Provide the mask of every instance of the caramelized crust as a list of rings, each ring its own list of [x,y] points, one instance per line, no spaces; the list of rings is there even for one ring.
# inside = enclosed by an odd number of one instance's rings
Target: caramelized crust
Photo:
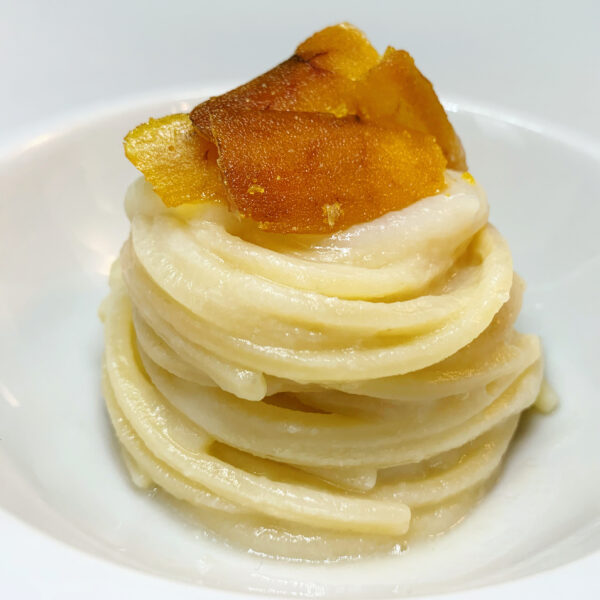
[[[370,220],[389,211],[400,209],[423,197],[437,193],[444,185],[445,159],[433,137],[423,133],[396,128],[385,128],[365,122],[354,116],[337,119],[334,115],[299,112],[221,109],[210,112],[210,123],[219,153],[218,162],[235,208],[242,214],[259,222],[262,228],[283,233],[323,233],[343,229],[353,224]]]
[[[436,139],[447,159],[449,168],[461,171],[467,170],[465,153],[460,140],[451,125],[430,81],[424,77],[414,64],[414,60],[406,51],[394,49],[390,47],[386,51],[380,63],[373,68],[359,84],[357,101],[360,115],[364,118],[384,126],[391,125],[401,126],[432,134]]]
[[[361,79],[367,72],[379,62],[380,58],[379,54],[369,41],[362,31],[347,23],[342,23],[337,25],[328,27],[314,34],[297,47],[295,54],[311,64],[314,68],[330,71],[354,81]]]
[[[311,112],[327,112],[342,116],[351,112],[356,112],[354,84],[349,80],[330,71],[318,69],[295,55],[273,69],[242,86],[220,96],[212,98],[194,108],[190,115],[192,121],[200,133],[208,140],[213,140],[209,122],[209,112],[221,109],[241,110],[245,109],[286,111],[293,110]]]
[[[206,139],[212,140],[209,124],[209,112],[218,109],[241,109],[324,112],[341,116],[357,112],[355,85],[353,80],[359,78],[378,62],[379,55],[361,31],[348,24],[340,24],[325,29],[313,35],[300,45],[292,57],[251,81],[218,97],[214,97],[194,108],[190,116],[193,123]]]
[[[134,129],[124,138],[125,155],[143,174],[166,205],[171,207],[190,202],[223,200],[226,193],[216,161],[216,146],[203,138],[193,126],[187,114],[176,114],[157,119],[152,119]]]
[[[320,30],[300,45],[292,57],[244,85],[198,105],[189,116],[180,114],[149,121],[129,133],[125,140],[125,154],[144,175],[167,206],[200,201],[228,200],[232,210],[257,221],[262,229],[277,232],[325,233],[339,230],[404,207],[444,188],[444,167],[465,171],[467,167],[463,147],[434,91],[432,84],[420,73],[408,52],[388,48],[382,59],[361,31],[347,23]]]

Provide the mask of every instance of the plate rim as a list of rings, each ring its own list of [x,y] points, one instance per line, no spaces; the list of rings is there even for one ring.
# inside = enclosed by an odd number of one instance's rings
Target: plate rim
[[[165,592],[179,599],[205,597],[217,600],[266,599],[275,597],[260,593],[231,591],[169,578],[117,562],[71,545],[38,528],[6,509],[0,506],[0,539],[10,539],[13,546],[15,542],[27,549],[27,562],[48,571],[64,572],[64,576],[52,582],[52,593],[69,598],[75,590],[84,591],[89,598],[105,598],[107,593],[114,594],[117,586],[128,594],[143,593],[150,600],[164,598]],[[462,600],[476,597],[483,600],[504,600],[508,594],[545,594],[549,598],[561,598],[565,593],[576,594],[574,582],[582,586],[577,592],[581,598],[594,598],[600,595],[600,578],[594,577],[600,569],[600,547],[590,553],[569,562],[507,581],[482,585],[464,590],[418,596],[424,600]],[[184,103],[191,98],[201,98],[224,89],[231,84],[226,82],[201,88],[185,89],[164,89],[155,94],[149,93],[122,97],[112,101],[93,104],[46,121],[39,127],[0,146],[0,165],[18,159],[30,149],[49,142],[92,120],[102,120],[116,113],[141,109],[148,106],[170,103]],[[575,148],[596,160],[600,160],[600,141],[568,127],[553,126],[526,113],[486,105],[482,106],[458,96],[444,96],[443,101],[450,113],[460,110],[510,123],[547,136]],[[22,568],[22,557],[7,546],[0,549],[2,579],[0,589],[17,590],[32,580],[28,568]],[[77,578],[66,576],[77,563]],[[49,553],[53,555],[52,565],[46,564]],[[44,583],[43,576],[39,582],[41,590]],[[385,596],[393,600],[403,596]]]

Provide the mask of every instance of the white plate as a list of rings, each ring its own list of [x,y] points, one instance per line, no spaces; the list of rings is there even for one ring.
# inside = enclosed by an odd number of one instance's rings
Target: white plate
[[[590,118],[584,135],[577,121],[587,115],[585,98],[569,120],[554,112],[573,103],[559,87],[532,119],[522,89],[534,96],[552,81],[539,75],[549,62],[541,56],[525,68],[508,49],[506,54],[521,70],[513,78],[519,110],[485,98],[494,81],[479,81],[482,92],[468,94],[459,86],[446,85],[452,116],[467,148],[471,170],[488,190],[493,221],[510,241],[517,268],[529,284],[520,326],[543,335],[550,379],[561,396],[561,407],[553,416],[530,418],[511,452],[501,479],[488,498],[454,531],[400,557],[336,565],[305,565],[275,562],[245,555],[206,538],[166,505],[132,488],[122,468],[102,404],[98,383],[102,336],[95,310],[106,291],[107,269],[128,231],[122,208],[123,191],[136,172],[122,156],[120,140],[127,129],[150,116],[186,109],[211,90],[188,87],[187,91],[149,94],[134,102],[114,102],[118,92],[104,97],[102,110],[83,111],[53,127],[37,123],[28,128],[43,133],[23,145],[13,141],[27,136],[27,129],[7,117],[7,109],[18,116],[23,109],[16,99],[3,100],[0,122],[7,123],[6,149],[0,160],[0,593],[7,597],[135,597],[143,591],[148,598],[238,598],[250,593],[339,598],[380,598],[453,592],[457,598],[564,597],[596,598],[600,592],[600,454],[597,347],[599,330],[600,254],[597,180],[600,164],[600,117]],[[442,62],[429,51],[422,62],[418,49],[390,29],[389,20],[369,13],[337,8],[336,17],[295,20],[288,38],[296,41],[325,22],[349,16],[377,40],[407,45],[421,65],[429,59],[432,78],[455,67],[461,44],[454,43]],[[56,80],[76,98],[82,87],[100,89],[92,73],[67,76],[51,60],[39,86],[50,103],[56,98]],[[494,13],[486,9],[471,16],[469,43],[491,54],[493,34],[503,33],[504,24],[493,24]],[[69,40],[56,42],[90,57],[86,36],[75,42],[64,20],[51,21]],[[143,34],[132,32],[135,43],[150,43],[160,17],[150,11]],[[411,6],[411,17],[433,41],[425,10]],[[105,28],[119,31],[119,10],[108,2]],[[40,121],[56,114],[41,101],[28,100]],[[120,79],[120,56],[106,47],[105,59]],[[274,32],[287,23],[281,9],[265,29]],[[448,11],[443,15],[445,27],[459,27],[461,20]],[[211,17],[224,31],[228,22],[225,9]],[[238,57],[230,52],[219,58],[223,70]],[[498,61],[490,60],[489,72],[506,76]],[[588,59],[568,46],[574,65]],[[66,112],[77,110],[85,100],[70,100]],[[179,43],[176,29],[165,33],[171,43]],[[102,71],[98,78],[110,88],[112,77]],[[401,12],[390,5],[387,12],[401,22]],[[272,50],[259,70],[280,56]],[[600,86],[591,79],[586,89],[598,93]],[[470,67],[484,71],[479,58],[473,58]],[[560,27],[543,21],[542,32]],[[178,80],[160,80],[165,90]],[[243,39],[250,25],[239,25]],[[9,41],[19,36],[7,27]],[[41,76],[44,64],[30,71]],[[515,45],[529,46],[517,35]],[[565,71],[565,82],[575,76]],[[535,70],[536,86],[529,80]]]

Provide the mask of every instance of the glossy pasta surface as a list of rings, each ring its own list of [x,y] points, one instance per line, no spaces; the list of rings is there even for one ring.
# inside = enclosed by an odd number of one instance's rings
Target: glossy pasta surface
[[[519,333],[512,327],[520,309],[524,284],[514,272],[507,243],[487,221],[488,211],[484,191],[469,177],[447,170],[445,191],[400,210],[330,235],[269,234],[248,220],[238,220],[220,204],[165,206],[142,178],[132,185],[125,200],[132,231],[111,274],[111,293],[101,308],[106,332],[104,391],[113,426],[139,482],[157,486],[192,505],[206,526],[233,542],[267,555],[309,559],[334,559],[396,548],[412,539],[442,532],[460,520],[493,482],[523,411],[536,401],[544,374],[538,337]]]

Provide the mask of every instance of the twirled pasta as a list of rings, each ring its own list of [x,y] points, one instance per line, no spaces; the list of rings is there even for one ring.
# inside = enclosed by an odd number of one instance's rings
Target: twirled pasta
[[[469,178],[447,170],[447,188],[438,195],[334,235],[282,235],[261,231],[248,220],[240,221],[219,204],[165,207],[142,178],[131,186],[126,201],[132,231],[111,274],[111,292],[102,309],[106,331],[104,390],[113,425],[129,461],[150,481],[192,506],[210,528],[261,553],[306,558],[334,558],[394,547],[411,537],[443,531],[459,520],[491,484],[523,412],[536,401],[544,373],[538,337],[518,333],[512,327],[520,309],[523,283],[513,272],[509,248],[488,220],[484,192]]]

